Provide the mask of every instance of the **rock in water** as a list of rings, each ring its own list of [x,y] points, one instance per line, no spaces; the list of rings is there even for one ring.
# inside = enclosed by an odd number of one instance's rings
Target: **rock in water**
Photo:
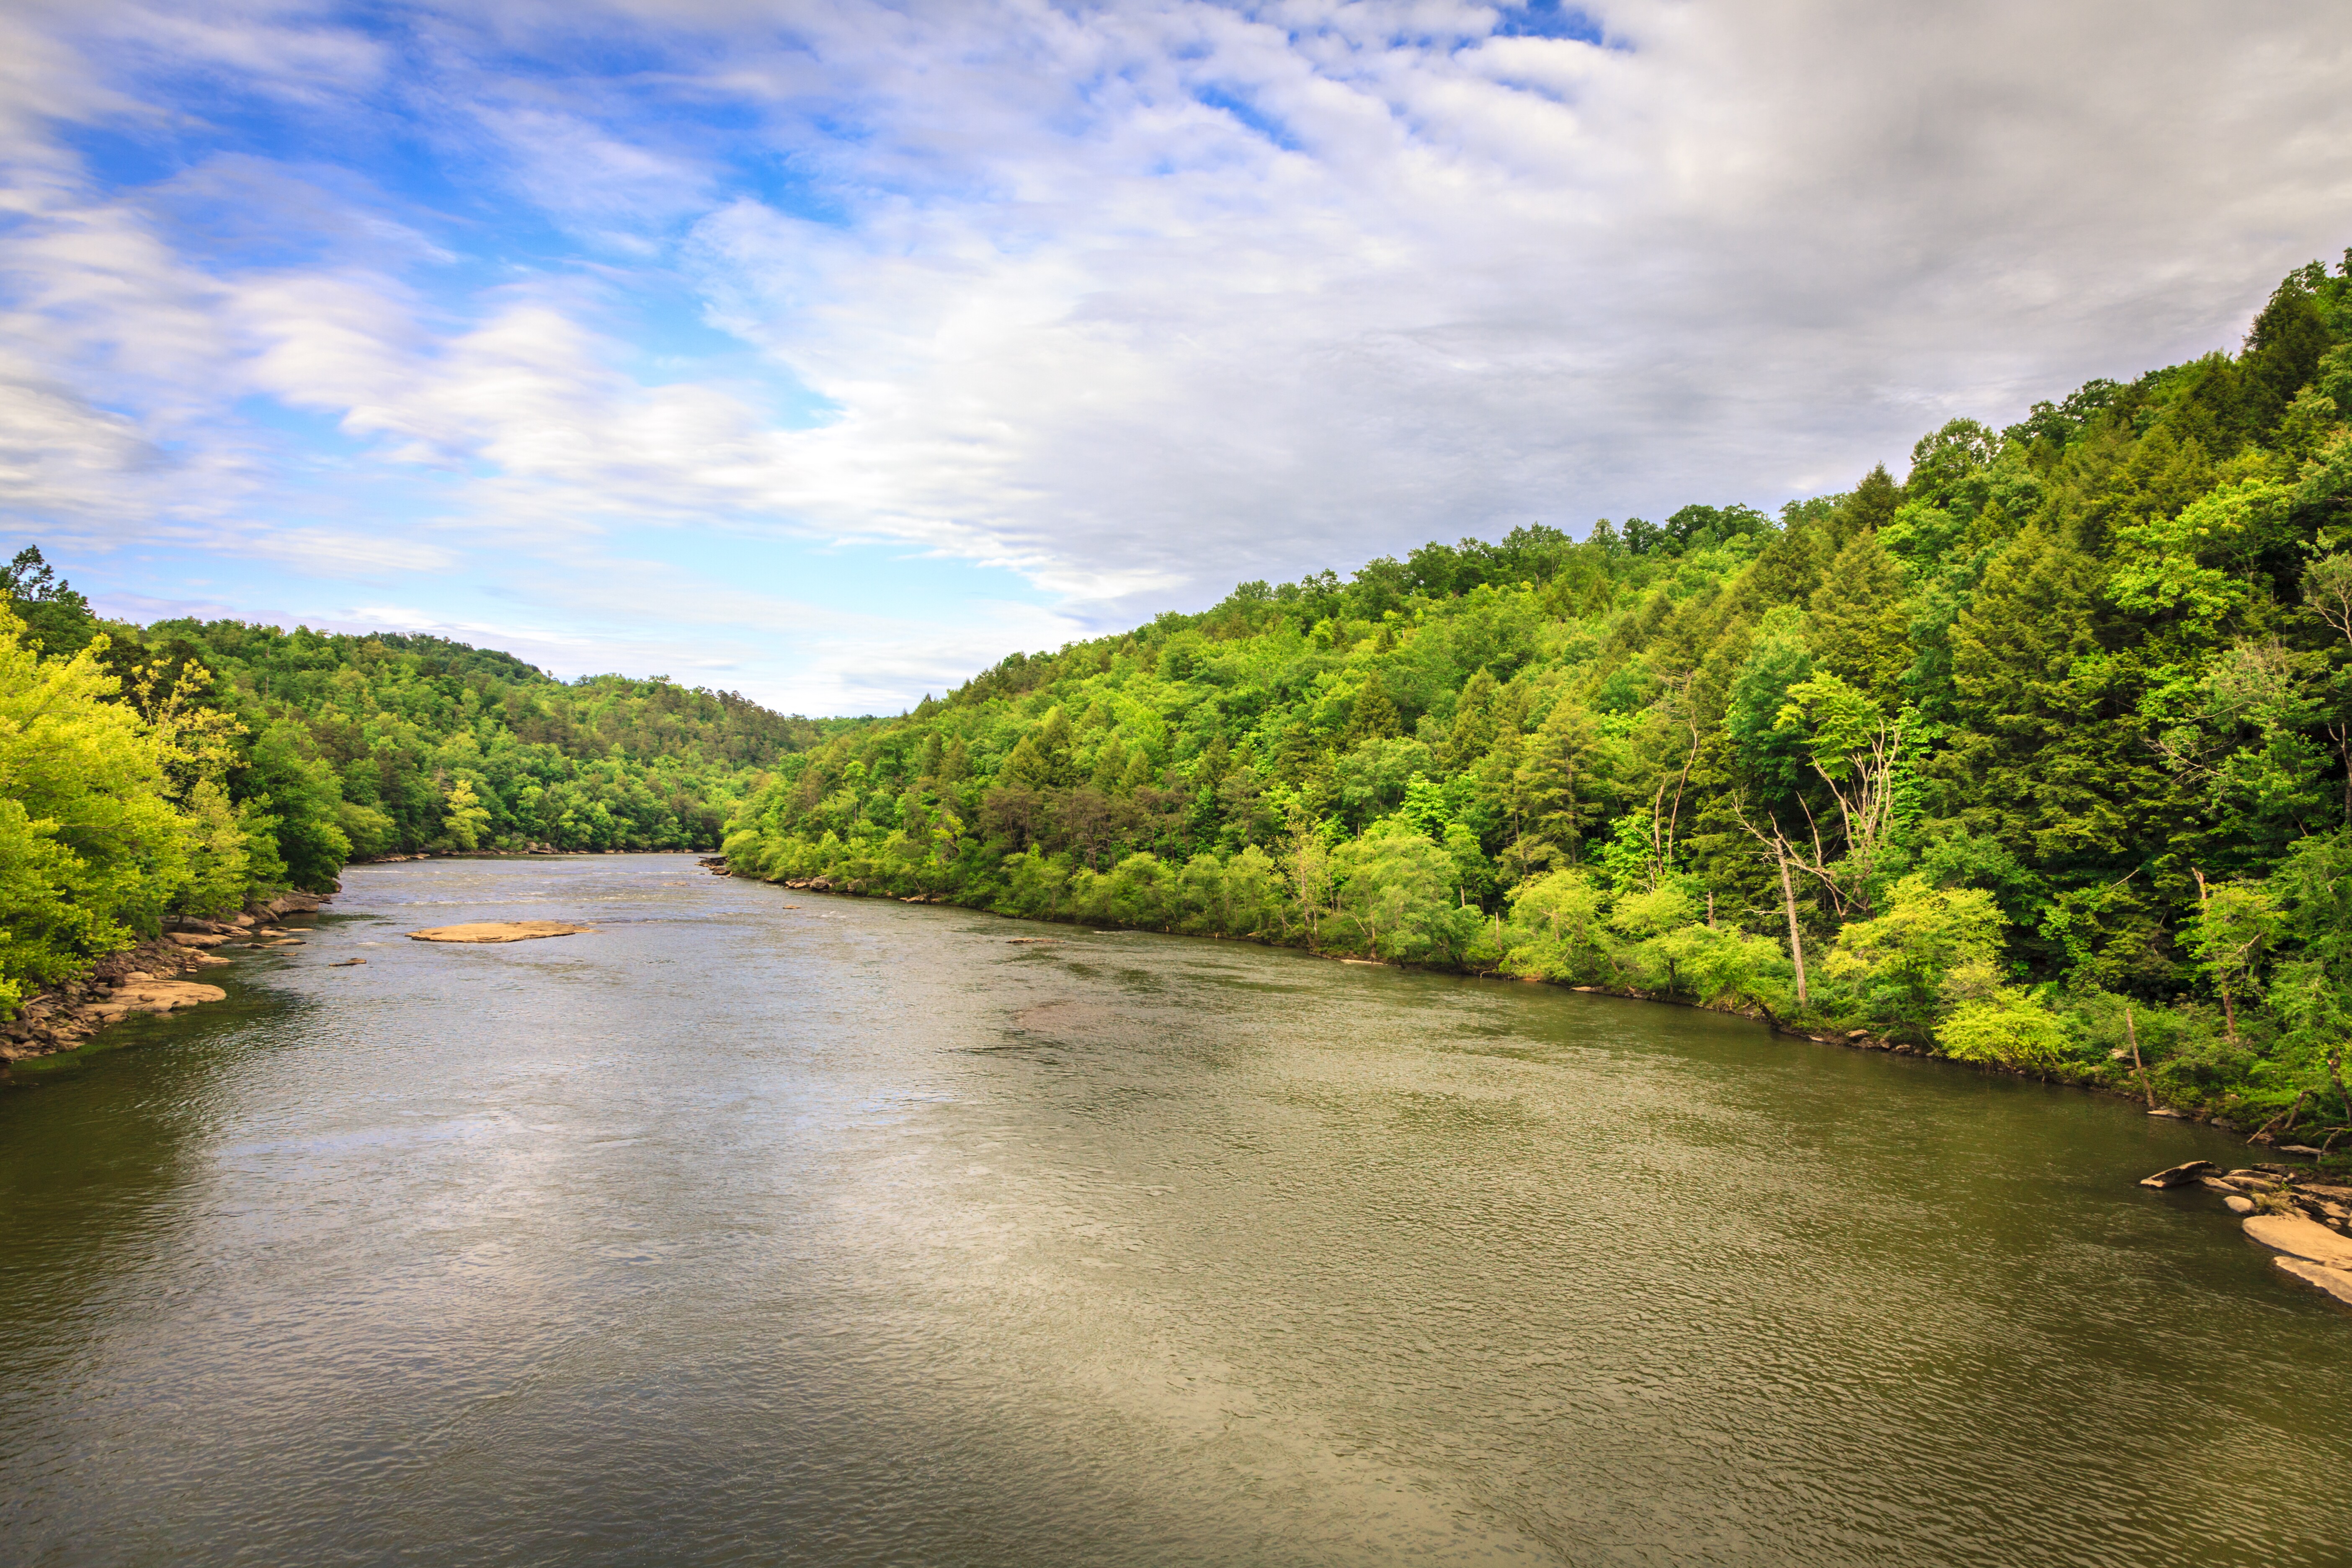
[[[591,932],[594,928],[558,921],[474,921],[404,933],[413,940],[456,943],[499,943]]]
[[[128,1013],[167,1013],[174,1009],[226,999],[226,992],[222,988],[198,983],[149,979],[142,975],[115,993],[111,1000],[92,1010],[117,1017]]]
[[[2142,1179],[2138,1184],[2154,1188],[2167,1188],[2186,1184],[2219,1168],[2210,1161],[2198,1160],[2171,1167]]]
[[[2340,1269],[2352,1268],[2352,1239],[2305,1217],[2278,1215],[2257,1215],[2242,1220],[2242,1229],[2255,1240],[2276,1250],[2326,1267]]]
[[[2298,1257],[2281,1255],[2273,1260],[2277,1267],[2328,1293],[2347,1305],[2352,1305],[2352,1270],[2316,1264]]]

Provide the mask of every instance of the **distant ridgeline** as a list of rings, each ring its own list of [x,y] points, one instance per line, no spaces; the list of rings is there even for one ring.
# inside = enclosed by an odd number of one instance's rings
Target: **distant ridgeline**
[[[29,546],[1,572],[11,608],[0,621],[0,1016],[28,991],[70,977],[173,914],[228,911],[289,886],[324,889],[348,859],[436,848],[717,848],[727,818],[768,768],[824,738],[869,722],[786,718],[738,696],[608,675],[563,683],[511,656],[421,635],[343,636],[218,622],[103,623]]]
[[[2217,353],[2121,384],[2096,381],[2004,431],[1958,419],[1918,442],[1903,481],[1876,468],[1849,492],[1762,512],[1701,506],[1572,540],[1538,526],[1276,587],[1246,583],[1217,607],[1041,656],[1013,655],[947,698],[783,757],[734,817],[725,847],[736,870],[1060,919],[1227,936],[1677,995],[2056,1077],[2104,1082],[2288,1138],[2324,1140],[2352,1119],[2337,1058],[2352,1023],[2352,279],[2312,264],[2281,284],[2236,355]]]

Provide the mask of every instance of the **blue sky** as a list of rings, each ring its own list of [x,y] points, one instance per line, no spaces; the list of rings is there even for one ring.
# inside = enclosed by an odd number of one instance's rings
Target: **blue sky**
[[[1215,601],[1235,580],[1290,577],[1441,538],[1834,490],[1956,414],[2005,423],[2034,398],[2233,342],[2272,280],[2352,241],[2352,57],[2326,6],[1673,0],[1492,7],[1425,0],[1046,5],[1042,0],[152,5],[24,0],[0,17],[0,509],[106,609],[441,632],[577,672],[665,673],[813,712],[893,710],[1002,657]]]

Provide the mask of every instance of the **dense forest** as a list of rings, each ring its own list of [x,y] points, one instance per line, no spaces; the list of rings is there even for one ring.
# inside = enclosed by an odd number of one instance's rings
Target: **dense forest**
[[[176,914],[210,915],[236,909],[285,887],[327,889],[347,860],[426,850],[717,848],[727,819],[768,769],[796,752],[866,721],[788,719],[736,695],[607,675],[563,683],[510,656],[420,635],[353,637],[220,622],[167,621],[142,627],[101,621],[31,545],[0,573],[9,607],[0,617],[0,1016],[30,991],[68,979]]]
[[[1678,997],[2124,1090],[2287,1138],[2332,1139],[2352,1118],[2339,1060],[2352,1010],[2352,251],[2334,275],[2314,263],[2281,283],[2242,345],[2121,384],[2096,380],[2004,430],[1958,418],[1917,442],[1902,479],[1877,467],[1847,492],[1762,510],[1703,504],[1570,537],[1539,526],[1278,585],[1245,583],[1214,608],[1042,655],[1014,655],[945,698],[782,757],[734,818],[725,848],[738,873],[965,903],[1033,917],[1228,936]]]

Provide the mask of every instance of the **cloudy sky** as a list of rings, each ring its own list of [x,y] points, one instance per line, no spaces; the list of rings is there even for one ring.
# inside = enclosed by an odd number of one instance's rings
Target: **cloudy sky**
[[[814,712],[894,710],[1003,655],[1214,602],[1238,579],[1293,576],[1455,536],[1835,490],[1956,413],[2002,422],[2081,382],[2230,346],[2280,273],[2352,241],[2352,33],[2334,1],[1609,0],[1580,9],[1423,0],[479,0],[458,5],[11,0],[0,13],[0,515],[110,611],[431,631],[520,652],[558,672],[664,673]]]

